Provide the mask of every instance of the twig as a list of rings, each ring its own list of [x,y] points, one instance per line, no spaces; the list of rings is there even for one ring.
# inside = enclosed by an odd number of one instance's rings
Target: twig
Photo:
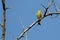
[[[55,8],[56,12],[59,12],[54,0],[52,0],[53,4]]]
[[[60,13],[48,13],[50,14],[46,14],[46,16],[44,16],[39,20],[34,21],[30,26],[29,24],[29,27],[24,30],[18,37],[17,40],[21,39],[25,33],[31,29],[33,27],[34,27],[35,24],[39,21],[40,21],[46,17],[49,16],[56,14],[60,15]]]
[[[46,9],[46,8],[42,3],[41,5],[42,7]]]
[[[46,9],[45,7],[45,11],[44,15],[45,17],[48,10],[52,4],[54,2],[50,2],[49,1],[48,6]]]
[[[26,40],[28,40],[28,32],[26,32]]]
[[[22,27],[24,31],[25,28],[23,24],[21,16],[19,16],[20,24]]]
[[[0,26],[2,26],[1,23]]]

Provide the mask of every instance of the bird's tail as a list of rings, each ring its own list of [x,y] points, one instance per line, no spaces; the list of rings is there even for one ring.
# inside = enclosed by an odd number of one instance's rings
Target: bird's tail
[[[41,21],[38,21],[38,25],[41,25],[40,22]]]

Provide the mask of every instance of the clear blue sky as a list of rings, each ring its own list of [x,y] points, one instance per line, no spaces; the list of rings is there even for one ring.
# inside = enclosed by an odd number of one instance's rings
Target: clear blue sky
[[[22,20],[22,25],[23,23],[24,27],[29,26],[32,22],[36,20],[36,13],[38,9],[41,9],[42,10],[42,14],[44,14],[44,8],[40,5],[43,4],[46,6],[47,6],[48,1],[46,0],[6,0],[6,7],[10,7],[12,9],[8,9],[6,13],[6,19],[7,17],[6,21],[7,19],[6,24],[6,38],[5,36],[6,40],[16,40],[16,39],[20,33],[21,33],[23,28],[21,24],[21,22]],[[28,40],[60,40],[60,16],[57,16],[56,19],[53,15],[53,17],[47,17],[41,21],[41,26],[40,26],[36,24],[33,28],[29,30],[28,35]],[[2,7],[1,8],[2,4],[1,6],[1,0],[0,1],[0,23],[2,19],[1,16],[2,18],[2,9],[1,11]],[[60,0],[55,0],[57,6],[60,10]],[[52,5],[51,10],[52,10],[51,13],[53,11],[54,13],[54,9]],[[0,38],[1,38],[1,26],[0,28]],[[25,40],[25,35],[24,38],[20,39],[22,40]],[[0,39],[0,40],[1,40],[1,39]]]

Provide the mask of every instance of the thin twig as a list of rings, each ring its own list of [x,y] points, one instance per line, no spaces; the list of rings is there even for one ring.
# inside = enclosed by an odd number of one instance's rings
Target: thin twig
[[[46,9],[46,8],[42,3],[41,5],[42,7]]]
[[[59,12],[54,0],[52,0],[53,4],[55,8],[56,12]]]
[[[48,11],[48,10],[52,4],[54,2],[49,2],[48,5],[47,9],[46,7],[45,10],[44,16],[46,16],[46,14]]]
[[[24,31],[25,28],[23,24],[21,16],[19,16],[20,24],[22,27]]]
[[[26,32],[26,40],[28,40],[28,32]]]
[[[1,23],[0,26],[2,26]]]

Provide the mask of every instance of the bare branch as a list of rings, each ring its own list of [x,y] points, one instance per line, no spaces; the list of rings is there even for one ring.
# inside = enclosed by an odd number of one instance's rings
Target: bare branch
[[[45,17],[48,10],[52,4],[54,2],[50,2],[49,1],[48,6],[46,9],[45,7],[45,11],[44,15]]]
[[[37,22],[37,20],[34,22],[27,28],[21,33],[17,39],[18,40],[22,38],[24,34],[32,28]]]
[[[54,0],[52,0],[53,4],[55,8],[56,12],[59,12]]]
[[[40,21],[46,17],[49,16],[56,14],[60,15],[60,13],[56,13],[58,12],[54,13],[50,13],[45,15],[47,16],[44,16],[40,19],[35,21],[30,25],[29,26],[29,27],[24,30],[18,37],[17,40],[21,39],[25,33],[31,29],[38,21]]]
[[[48,5],[48,7],[46,7],[42,4],[41,3],[42,7],[46,8],[45,9],[44,15],[45,17],[48,10],[52,4],[54,2],[49,2]]]
[[[5,9],[5,0],[2,0],[2,5],[4,11]]]
[[[2,40],[5,40],[5,29],[6,17],[6,9],[5,4],[5,0],[1,0],[2,2],[3,14],[3,16],[2,21],[3,19],[2,26]]]
[[[28,32],[26,32],[26,40],[28,40]]]
[[[19,16],[20,24],[22,27],[24,31],[25,28],[23,24],[21,16]]]
[[[42,3],[41,5],[42,7],[46,9],[46,8]]]
[[[53,14],[58,15],[56,14],[60,15],[60,12],[56,12],[52,13],[48,12],[50,13],[46,14],[50,7],[53,3],[53,1],[52,1],[48,3],[48,7],[46,7],[42,4],[41,4],[43,8],[44,6],[45,10],[44,14],[42,18],[33,22],[32,24],[27,27],[29,28],[24,29],[20,35],[18,36],[17,40],[21,39],[25,33],[29,31],[37,22],[38,24],[38,21],[40,21],[45,18],[45,17],[55,15]],[[54,2],[55,8],[56,6]],[[56,10],[57,10],[57,9],[56,8]]]
[[[6,10],[8,9],[12,9],[10,8],[6,8]]]

